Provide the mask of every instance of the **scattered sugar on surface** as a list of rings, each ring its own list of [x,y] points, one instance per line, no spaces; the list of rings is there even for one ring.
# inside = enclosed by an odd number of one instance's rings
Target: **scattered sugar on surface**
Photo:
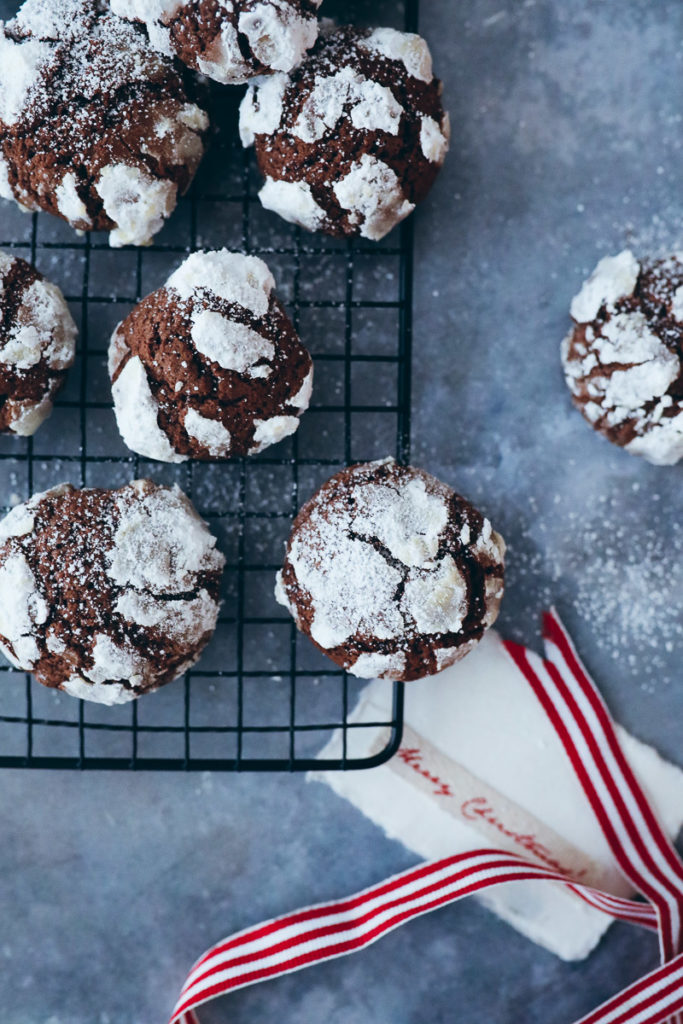
[[[679,608],[683,591],[683,529],[678,522],[670,523],[658,492],[646,496],[637,481],[626,492],[574,493],[571,509],[567,507],[565,494],[558,491],[551,506],[528,497],[528,527],[510,541],[507,568],[508,599],[515,602],[511,635],[529,640],[528,631],[537,625],[541,610],[556,603],[569,620],[577,617],[585,626],[583,649],[588,653],[592,644],[618,667],[621,679],[630,678],[648,692],[675,681],[671,653],[683,649],[683,617]],[[641,507],[644,500],[649,506],[644,516]]]

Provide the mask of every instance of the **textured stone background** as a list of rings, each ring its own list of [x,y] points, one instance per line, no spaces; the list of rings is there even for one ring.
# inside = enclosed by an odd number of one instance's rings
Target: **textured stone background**
[[[433,195],[417,216],[414,459],[480,503],[510,542],[509,589],[500,624],[504,631],[533,644],[539,609],[556,600],[616,713],[628,728],[681,761],[681,467],[657,469],[607,446],[570,407],[557,359],[569,300],[598,257],[630,243],[637,252],[657,252],[683,242],[680,188],[683,9],[678,0],[424,0],[421,26],[432,47],[453,119],[453,151]],[[293,777],[32,774],[5,772],[0,791],[0,997],[7,1024],[154,1024],[165,1020],[186,970],[199,952],[223,934],[307,902],[342,895],[412,863],[413,858],[321,786]],[[563,965],[471,902],[423,918],[359,955],[238,994],[202,1014],[205,1024],[276,1020],[280,1024],[479,1024],[547,1024],[572,1020],[655,963],[654,940],[617,925],[589,961]],[[372,4],[355,4],[366,17]]]

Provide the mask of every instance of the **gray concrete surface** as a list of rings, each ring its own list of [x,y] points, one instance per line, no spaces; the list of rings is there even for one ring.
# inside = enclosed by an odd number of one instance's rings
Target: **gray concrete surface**
[[[683,244],[680,174],[683,10],[677,0],[469,0],[425,0],[420,24],[433,49],[453,119],[453,151],[433,194],[417,215],[414,458],[482,505],[510,541],[509,584],[500,629],[531,644],[537,640],[537,614],[551,599],[557,603],[617,715],[632,731],[681,763],[681,468],[657,469],[615,450],[591,432],[570,405],[557,363],[569,299],[599,256],[628,244],[644,254]],[[224,934],[306,902],[339,896],[409,865],[413,858],[326,790],[299,777],[32,774],[6,771],[0,782],[0,1017],[10,1024],[163,1024],[193,957]],[[539,950],[470,901],[413,923],[361,954],[234,995],[203,1012],[202,1024],[244,1024],[271,1019],[281,1024],[400,1024],[567,1024],[655,963],[655,942],[644,934],[616,925],[588,962],[570,966]]]

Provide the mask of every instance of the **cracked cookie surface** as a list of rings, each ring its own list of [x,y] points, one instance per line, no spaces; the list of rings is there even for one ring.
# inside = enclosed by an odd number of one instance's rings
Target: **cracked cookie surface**
[[[189,459],[223,459],[257,453],[295,432],[311,398],[313,375],[312,359],[301,343],[286,312],[273,293],[275,282],[266,264],[258,258],[222,251],[193,253],[171,276],[165,286],[143,300],[115,330],[109,348],[109,365],[117,424],[127,446],[141,455],[167,462],[182,462]]]
[[[253,145],[265,183],[259,194],[262,206],[311,231],[320,230],[337,237],[359,236],[379,241],[423,200],[433,184],[447,152],[450,133],[449,121],[441,102],[441,84],[433,75],[431,53],[422,37],[386,28],[362,30],[348,27],[332,30],[326,26],[314,48],[290,75],[280,74],[252,82],[240,108],[240,133],[244,146]]]
[[[177,487],[170,489],[142,479],[118,490],[76,489],[67,483],[35,496],[12,510],[0,524],[0,650],[15,667],[34,673],[39,682],[81,698],[109,705],[119,704],[156,689],[178,677],[195,662],[214,631],[219,609],[219,586],[225,559],[215,546],[216,541],[187,498]]]
[[[570,306],[575,326],[563,343],[562,356],[566,380],[575,403],[589,423],[616,445],[659,465],[675,464],[683,457],[683,253],[677,253],[649,264],[640,263],[628,249],[616,256],[603,258]]]
[[[333,476],[299,511],[289,540],[284,565],[277,578],[276,599],[290,610],[300,629],[338,665],[357,676],[411,680],[440,671],[470,652],[497,616],[504,585],[504,542],[484,517],[465,500],[428,473],[387,460],[353,466]]]
[[[26,0],[13,20],[0,24],[0,195],[29,210],[43,209],[65,220],[77,230],[109,230],[112,246],[147,244],[173,210],[179,195],[187,189],[202,158],[208,123],[207,115],[193,102],[183,77],[171,61],[155,52],[142,32],[112,14],[100,0]]]
[[[112,9],[118,15],[145,25],[152,45],[160,52],[170,57],[178,57],[184,64],[223,84],[242,84],[255,76],[288,71],[295,67],[317,38],[318,28],[316,13],[322,0],[110,0]]]
[[[62,386],[68,369],[74,363],[77,329],[61,291],[26,261],[9,253],[0,251],[0,431],[21,436],[31,436],[51,413],[55,396]]]

